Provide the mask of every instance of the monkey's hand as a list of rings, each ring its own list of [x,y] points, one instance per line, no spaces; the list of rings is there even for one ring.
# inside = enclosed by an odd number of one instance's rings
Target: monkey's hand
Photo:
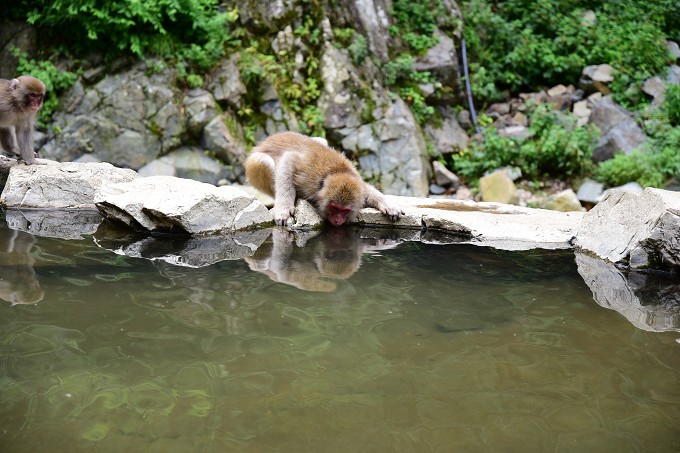
[[[402,208],[395,205],[388,204],[383,202],[380,202],[377,208],[380,212],[388,217],[392,222],[399,220],[400,216],[404,215],[405,213]]]
[[[274,221],[275,225],[280,226],[285,226],[289,218],[294,215],[295,209],[294,204],[289,206],[274,206]]]

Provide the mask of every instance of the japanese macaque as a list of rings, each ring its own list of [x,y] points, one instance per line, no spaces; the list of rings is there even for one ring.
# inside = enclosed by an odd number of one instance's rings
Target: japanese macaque
[[[282,132],[271,136],[255,147],[245,163],[246,175],[250,183],[258,189],[274,197],[274,220],[277,225],[285,225],[289,218],[294,214],[296,198],[302,198],[313,204],[321,216],[336,227],[352,220],[359,210],[364,207],[374,207],[395,222],[404,213],[399,207],[389,204],[383,194],[363,180],[351,162],[343,155],[327,146],[327,142],[322,138],[311,138],[295,132]]]
[[[33,133],[36,114],[42,105],[45,94],[45,86],[43,82],[33,76],[23,75],[10,80],[0,79],[0,143],[5,151],[10,152],[18,156],[27,164],[39,164],[35,157]]]

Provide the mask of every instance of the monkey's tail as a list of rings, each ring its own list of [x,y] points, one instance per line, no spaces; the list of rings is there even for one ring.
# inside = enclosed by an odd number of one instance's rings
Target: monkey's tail
[[[252,152],[245,162],[245,166],[246,176],[250,184],[259,190],[268,194],[274,197],[274,175],[275,163],[272,157],[266,154],[259,152]]]

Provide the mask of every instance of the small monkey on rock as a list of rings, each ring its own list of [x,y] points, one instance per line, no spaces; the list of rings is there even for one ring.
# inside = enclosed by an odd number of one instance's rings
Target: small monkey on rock
[[[46,90],[43,82],[33,76],[23,75],[10,80],[0,79],[0,143],[4,150],[19,156],[28,165],[40,163],[36,160],[36,154],[34,150],[34,130],[35,116],[42,105]]]
[[[394,221],[404,214],[401,208],[390,204],[382,193],[362,180],[354,165],[343,155],[327,146],[326,140],[318,137],[313,138],[294,132],[283,132],[272,135],[255,147],[245,162],[246,175],[250,183],[256,188],[274,197],[274,220],[277,225],[285,225],[288,219],[294,214],[296,197],[310,201],[323,218],[328,220],[332,225],[338,226],[352,220],[359,210],[364,207],[374,207]]]

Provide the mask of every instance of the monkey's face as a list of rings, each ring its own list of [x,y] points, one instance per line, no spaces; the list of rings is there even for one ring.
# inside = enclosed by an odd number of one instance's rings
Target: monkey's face
[[[328,203],[328,219],[331,224],[335,226],[339,226],[344,224],[348,220],[348,216],[352,211],[352,206],[342,206],[338,204],[333,201]]]
[[[32,111],[37,112],[42,106],[44,95],[40,93],[28,93],[27,96],[28,106]]]

